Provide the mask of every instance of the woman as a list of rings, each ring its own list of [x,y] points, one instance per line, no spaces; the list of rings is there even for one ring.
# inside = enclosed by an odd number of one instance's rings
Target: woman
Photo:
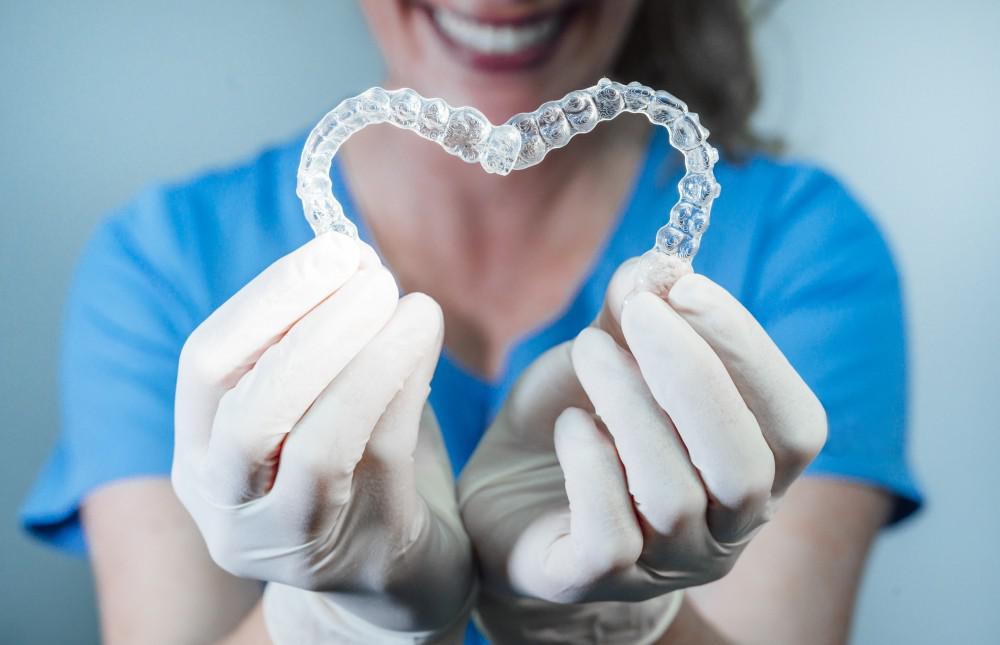
[[[918,499],[903,458],[905,387],[901,308],[895,269],[876,228],[841,187],[822,172],[762,157],[746,127],[757,89],[748,61],[748,37],[738,2],[365,0],[362,4],[387,63],[386,83],[480,108],[494,123],[608,75],[674,91],[699,112],[725,155],[715,171],[724,189],[695,267],[703,276],[682,278],[664,299],[631,291],[636,263],[673,202],[680,167],[662,134],[637,118],[608,122],[530,171],[493,178],[403,131],[372,127],[350,142],[334,165],[334,188],[368,245],[331,234],[312,240],[292,189],[302,139],[267,152],[246,166],[147,192],[104,223],[84,253],[71,294],[62,356],[63,436],[24,513],[34,533],[72,550],[88,547],[96,573],[105,640],[116,642],[386,642],[460,639],[471,609],[496,642],[835,643],[846,640],[855,593],[871,542],[881,526],[912,511]]]

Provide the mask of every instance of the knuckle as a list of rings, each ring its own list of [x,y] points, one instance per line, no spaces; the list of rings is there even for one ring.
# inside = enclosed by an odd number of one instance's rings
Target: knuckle
[[[768,449],[760,458],[754,460],[754,464],[744,468],[742,475],[733,486],[729,498],[731,504],[736,510],[745,511],[763,507],[770,498],[774,480],[775,468],[773,456]]]
[[[704,521],[708,500],[707,494],[701,486],[690,486],[685,490],[681,490],[645,513],[647,520],[661,535],[668,536],[681,534],[694,523]]]
[[[605,575],[622,571],[636,562],[641,554],[643,546],[643,539],[640,531],[622,531],[618,540],[603,540],[589,547],[586,560],[589,566],[583,568],[590,578],[597,578]]]
[[[238,380],[242,372],[220,348],[222,344],[217,331],[211,327],[209,319],[196,328],[188,337],[182,347],[178,360],[178,380],[192,380],[198,384],[233,386]]]
[[[805,429],[804,436],[804,453],[808,456],[810,460],[818,454],[825,444],[828,436],[828,420],[825,408],[816,396],[810,393],[812,401],[809,418],[808,422],[804,424]]]
[[[742,513],[751,511],[754,509],[763,507],[766,503],[770,496],[770,485],[764,486],[754,483],[749,482],[737,488],[733,495],[729,505],[735,510]]]
[[[261,438],[249,429],[244,417],[245,405],[229,392],[220,400],[212,426],[210,442],[210,452],[217,452],[211,448],[228,452],[232,460],[244,463],[250,462],[260,451]]]
[[[210,345],[204,339],[206,333],[203,325],[197,328],[190,334],[182,347],[178,362],[179,378],[193,378],[203,381],[214,381],[217,371],[209,349]]]
[[[765,477],[757,476],[747,480],[742,486],[737,489],[736,498],[736,506],[743,509],[762,508],[770,498],[772,483],[772,477]]]
[[[828,423],[825,409],[816,397],[810,393],[809,401],[805,404],[801,419],[796,425],[794,432],[784,439],[783,446],[786,457],[797,467],[805,467],[819,454],[826,442],[828,434]]]
[[[818,432],[813,428],[802,428],[797,432],[796,436],[789,441],[786,447],[787,458],[795,468],[803,468],[811,462],[819,453],[825,443],[825,432]]]

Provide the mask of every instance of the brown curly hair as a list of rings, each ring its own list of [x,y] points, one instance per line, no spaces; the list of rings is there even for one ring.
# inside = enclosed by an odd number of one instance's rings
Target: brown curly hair
[[[775,148],[774,143],[756,136],[751,130],[749,120],[759,101],[759,84],[751,48],[750,20],[745,3],[738,0],[644,0],[637,12],[630,34],[615,66],[614,77],[627,81],[636,80],[655,89],[665,89],[683,99],[711,132],[713,142],[730,158],[738,159],[755,150]]]

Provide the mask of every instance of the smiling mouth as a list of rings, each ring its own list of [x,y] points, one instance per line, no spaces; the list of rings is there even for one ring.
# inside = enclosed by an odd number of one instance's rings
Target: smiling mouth
[[[497,19],[476,17],[439,7],[425,7],[431,22],[448,47],[462,60],[473,67],[485,71],[519,71],[539,66],[549,59],[573,18],[577,15],[579,7],[577,2],[557,10],[513,19]]]

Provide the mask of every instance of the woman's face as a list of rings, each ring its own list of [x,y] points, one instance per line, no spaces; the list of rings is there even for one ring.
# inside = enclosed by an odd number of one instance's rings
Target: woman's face
[[[373,33],[383,53],[387,69],[387,81],[393,86],[410,86],[426,96],[440,96],[452,103],[476,106],[495,122],[502,121],[516,112],[534,110],[542,101],[561,97],[565,92],[587,86],[607,74],[627,33],[640,0],[360,0]]]

